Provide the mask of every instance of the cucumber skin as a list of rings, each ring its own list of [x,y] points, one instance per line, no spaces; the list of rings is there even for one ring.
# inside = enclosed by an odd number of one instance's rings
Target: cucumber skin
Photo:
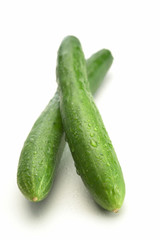
[[[116,212],[122,205],[125,194],[125,185],[121,168],[112,144],[104,125],[101,117],[91,95],[87,78],[86,65],[81,45],[78,39],[73,36],[67,36],[62,42],[59,49],[57,59],[57,81],[59,85],[60,107],[62,120],[68,143],[73,157],[77,171],[96,202],[102,207],[107,210]]]
[[[17,177],[17,181],[19,188],[26,198],[32,201],[40,201],[46,197],[50,190],[53,181],[53,177],[56,173],[56,169],[58,166],[59,160],[63,151],[65,143],[63,135],[63,129],[59,107],[59,97],[57,91],[54,98],[50,101],[48,105],[37,120],[33,126],[26,140],[22,149],[19,161],[18,168]]]
[[[57,171],[56,170],[59,164],[60,160],[65,144],[63,127],[60,112],[59,99],[58,92],[56,92],[54,97],[50,101],[45,109],[37,119],[25,141],[20,155],[17,172],[17,183],[19,188],[23,194],[27,199],[31,201],[38,202],[46,198],[50,191]],[[113,61],[112,55],[110,51],[105,49],[102,49],[90,57],[87,61],[88,79],[90,83],[91,92],[95,93],[96,89],[94,85],[99,86],[110,67]]]

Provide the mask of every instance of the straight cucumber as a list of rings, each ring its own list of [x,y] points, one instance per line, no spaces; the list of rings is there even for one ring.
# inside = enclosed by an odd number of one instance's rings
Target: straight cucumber
[[[17,173],[17,183],[19,188],[23,194],[28,200],[36,202],[40,201],[47,197],[48,193],[49,193],[54,179],[57,171],[56,170],[60,161],[61,155],[63,151],[65,143],[64,138],[62,122],[60,113],[58,92],[56,92],[54,96],[34,124],[29,134],[24,143],[20,156]],[[90,83],[90,87],[92,92],[94,93],[96,89],[100,84],[111,65],[113,60],[112,54],[109,50],[103,49],[91,56],[87,61],[88,79]]]
[[[62,42],[58,51],[57,64],[57,81],[59,85],[60,107],[62,120],[68,143],[74,160],[77,171],[96,202],[105,209],[116,212],[122,205],[125,194],[125,186],[122,171],[112,144],[104,125],[101,117],[92,97],[89,86],[86,67],[86,63],[82,49],[79,40],[73,36],[67,36]]]

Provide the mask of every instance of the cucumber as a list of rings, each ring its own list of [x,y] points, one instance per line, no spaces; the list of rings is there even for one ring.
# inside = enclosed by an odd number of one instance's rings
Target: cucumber
[[[67,139],[75,164],[78,173],[96,202],[103,208],[109,211],[117,212],[122,205],[125,194],[125,184],[121,168],[111,141],[106,130],[99,112],[95,104],[89,88],[89,85],[87,77],[86,63],[81,45],[78,39],[73,36],[67,36],[62,42],[58,50],[57,63],[57,81],[59,86],[60,106],[60,110],[63,124]]]
[[[20,156],[18,165],[17,174],[17,183],[19,188],[23,194],[27,199],[31,201],[36,202],[40,201],[47,197],[49,193],[54,179],[56,174],[58,165],[65,145],[64,134],[60,112],[59,103],[59,99],[58,92],[56,92],[54,97],[52,98],[47,106],[36,121],[24,143]],[[94,93],[96,89],[100,84],[111,65],[113,60],[112,54],[109,50],[103,49],[89,58],[87,61],[88,79],[90,83],[90,87],[92,92]]]

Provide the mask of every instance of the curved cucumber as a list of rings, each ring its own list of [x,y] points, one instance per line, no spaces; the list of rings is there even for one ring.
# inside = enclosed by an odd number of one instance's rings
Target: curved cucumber
[[[55,95],[51,100],[48,105],[36,121],[31,130],[25,142],[21,152],[18,166],[17,177],[17,183],[19,188],[26,198],[30,200],[35,202],[40,201],[45,198],[48,194],[51,188],[54,179],[56,174],[56,170],[60,160],[61,155],[63,151],[65,142],[63,135],[63,129],[60,112],[59,103],[59,97],[57,91]],[[90,87],[92,92],[95,92],[95,83],[98,88],[106,73],[109,69],[112,63],[113,59],[112,54],[107,50],[103,49],[92,56],[87,60],[88,79],[90,82]]]
[[[110,139],[107,133],[98,110],[93,100],[89,87],[87,77],[86,64],[80,42],[78,39],[72,36],[67,36],[62,42],[58,51],[57,64],[57,81],[59,85],[60,105],[61,116],[68,143],[78,172],[87,188],[88,188],[94,199],[101,207],[110,211],[117,211],[122,205],[125,193],[125,186],[122,171],[112,144]]]

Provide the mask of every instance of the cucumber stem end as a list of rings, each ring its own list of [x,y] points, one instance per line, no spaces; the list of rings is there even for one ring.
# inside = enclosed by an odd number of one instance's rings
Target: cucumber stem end
[[[117,208],[118,209],[114,209],[113,212],[116,213],[117,213],[119,209]]]
[[[33,202],[35,202],[39,199],[37,197],[33,197],[32,201],[33,199]]]

